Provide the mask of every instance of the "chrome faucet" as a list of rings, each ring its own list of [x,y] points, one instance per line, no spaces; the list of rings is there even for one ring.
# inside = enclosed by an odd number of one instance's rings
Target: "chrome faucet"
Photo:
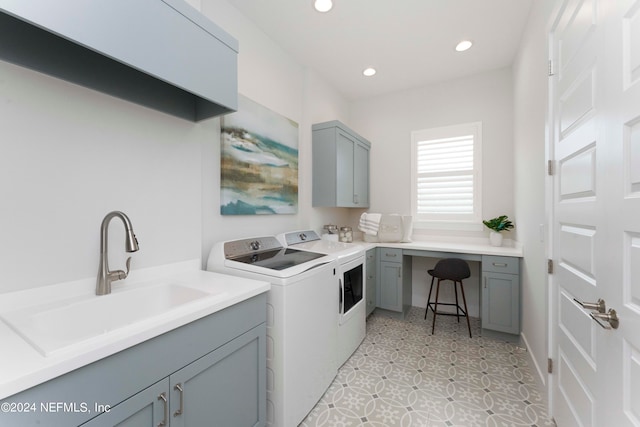
[[[137,239],[133,231],[132,225],[129,219],[123,212],[118,211],[114,211],[107,214],[102,222],[100,231],[101,237],[100,262],[96,288],[96,295],[105,295],[111,293],[111,282],[124,279],[129,275],[130,267],[131,256],[126,260],[126,272],[121,270],[109,271],[108,262],[108,227],[112,218],[117,217],[121,219],[125,225],[126,231],[125,248],[127,252],[135,252],[139,250]]]

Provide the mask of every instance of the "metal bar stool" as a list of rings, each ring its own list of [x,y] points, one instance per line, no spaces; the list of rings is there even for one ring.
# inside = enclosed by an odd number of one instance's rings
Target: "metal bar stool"
[[[436,315],[444,315],[457,316],[459,324],[461,314],[466,317],[470,339],[472,336],[465,295],[462,280],[470,277],[470,270],[467,262],[461,259],[455,258],[448,258],[438,261],[434,269],[427,271],[432,277],[425,315],[425,320],[430,307],[434,314],[432,329],[432,335],[434,334],[436,318]],[[453,281],[456,303],[438,303],[440,284],[444,280],[448,280]],[[443,305],[450,305],[456,307],[456,313],[437,312],[438,304]],[[464,306],[464,309],[459,305],[458,298],[457,284],[459,284]],[[437,279],[435,302],[430,301],[435,279]]]

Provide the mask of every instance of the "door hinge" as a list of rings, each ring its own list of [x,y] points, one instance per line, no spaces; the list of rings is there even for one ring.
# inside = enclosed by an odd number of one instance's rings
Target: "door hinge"
[[[553,261],[552,259],[548,259],[548,263],[547,267],[548,271],[548,274],[553,274],[554,270],[554,266]]]
[[[553,67],[553,62],[554,61],[550,60],[548,62],[548,76],[553,76],[555,73]]]
[[[549,176],[553,176],[554,174],[554,161],[552,160],[548,160],[547,171],[547,172]]]
[[[550,358],[548,358],[548,367],[547,369],[549,374],[553,373],[553,360]]]

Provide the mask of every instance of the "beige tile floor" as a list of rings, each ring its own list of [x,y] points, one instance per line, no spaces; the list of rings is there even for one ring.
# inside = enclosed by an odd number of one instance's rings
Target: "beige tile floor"
[[[424,309],[412,307],[406,320],[391,319],[375,312],[367,319],[367,336],[355,353],[340,369],[336,378],[320,401],[300,425],[304,427],[354,426],[385,427],[458,426],[462,427],[483,426],[554,426],[553,421],[549,420],[526,358],[525,350],[513,344],[480,336],[479,319],[471,319],[473,338],[469,338],[464,318],[458,325],[455,317],[441,316],[437,319],[435,335],[431,335],[432,312],[424,321]]]

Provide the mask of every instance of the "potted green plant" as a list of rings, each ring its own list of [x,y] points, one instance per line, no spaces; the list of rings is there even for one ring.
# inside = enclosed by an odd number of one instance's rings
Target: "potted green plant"
[[[503,237],[501,233],[503,231],[508,231],[514,227],[514,224],[509,220],[507,215],[501,215],[501,216],[488,220],[483,220],[483,224],[491,230],[489,237],[491,245],[496,246],[501,246],[502,244]]]

